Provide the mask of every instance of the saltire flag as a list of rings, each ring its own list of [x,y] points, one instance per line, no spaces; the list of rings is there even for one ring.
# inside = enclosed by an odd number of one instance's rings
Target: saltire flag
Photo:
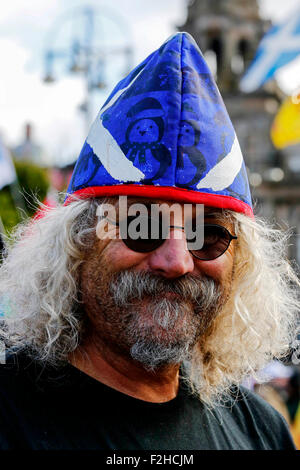
[[[16,174],[14,165],[9,151],[3,143],[1,137],[0,140],[0,190],[5,186],[10,184],[14,182],[16,178]]]
[[[277,148],[281,149],[294,144],[300,143],[300,94],[298,99],[296,100],[289,97],[284,101],[275,117],[271,127],[270,135],[274,146]]]
[[[300,8],[294,12],[288,20],[272,27],[263,38],[258,47],[255,58],[243,77],[240,82],[240,87],[241,91],[248,93],[257,89],[274,76],[275,72],[280,68],[295,59],[300,53]]]

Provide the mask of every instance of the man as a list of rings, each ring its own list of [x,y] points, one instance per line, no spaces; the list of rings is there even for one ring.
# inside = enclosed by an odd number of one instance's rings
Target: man
[[[284,419],[260,398],[239,386],[245,377],[258,371],[273,357],[283,357],[294,337],[298,307],[297,278],[283,255],[287,237],[253,216],[250,193],[243,159],[235,133],[217,88],[201,53],[192,38],[187,33],[179,33],[168,40],[118,84],[97,116],[77,162],[64,206],[48,211],[45,217],[22,227],[0,270],[0,299],[5,313],[2,338],[8,348],[6,363],[0,368],[0,448],[5,449],[174,449],[290,449],[294,447]]]

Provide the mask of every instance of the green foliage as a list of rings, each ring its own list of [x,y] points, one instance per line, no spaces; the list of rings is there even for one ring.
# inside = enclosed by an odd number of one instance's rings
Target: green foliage
[[[16,209],[15,202],[17,198],[23,205],[25,210],[23,216],[32,217],[37,210],[39,201],[43,201],[46,196],[49,186],[49,180],[47,174],[47,170],[29,162],[15,162],[15,166],[18,179],[19,187],[16,186],[3,188],[0,192],[0,216],[7,232],[11,231],[15,225],[21,221],[21,217],[20,212]]]
[[[25,199],[25,206],[28,216],[32,216],[36,211],[38,207],[38,201],[43,201],[47,194],[49,186],[49,182],[47,174],[47,170],[36,165],[32,163],[26,162],[15,162],[16,172],[17,172],[18,180],[21,191],[24,195]]]
[[[0,191],[0,216],[2,220],[4,227],[8,233],[10,232],[16,224],[20,222],[20,217],[14,205],[9,189],[6,187]]]

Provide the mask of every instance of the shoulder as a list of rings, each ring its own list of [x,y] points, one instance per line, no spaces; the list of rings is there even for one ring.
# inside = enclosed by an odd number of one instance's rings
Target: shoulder
[[[43,375],[44,365],[32,359],[27,352],[10,349],[6,353],[5,362],[0,364],[0,450],[27,448],[27,445],[35,431],[39,422],[39,418],[43,416],[44,402],[43,397],[48,398],[44,394],[43,381],[39,378]]]
[[[0,365],[0,392],[5,388],[9,386],[16,386],[17,383],[22,381],[23,382],[30,381],[30,378],[38,366],[25,352],[21,352],[11,349],[6,352],[5,359]]]
[[[12,348],[6,351],[5,360],[0,365],[0,395],[2,396],[18,397],[25,391],[30,393],[34,391],[36,392],[42,389],[49,380],[54,375],[55,369],[45,363],[34,359],[28,350],[16,350]]]
[[[25,390],[31,393],[37,393],[50,392],[54,389],[58,390],[62,387],[72,387],[79,379],[71,366],[67,363],[53,365],[33,358],[29,351],[21,351],[10,349],[6,353],[5,363],[0,364],[0,395],[6,395],[19,397]]]
[[[261,439],[265,441],[266,445],[273,449],[285,449],[294,448],[293,442],[286,422],[282,415],[261,397],[255,393],[244,387],[240,386],[241,387],[234,389],[233,398],[230,405],[232,413],[239,422],[251,433],[260,435]]]
[[[259,422],[261,421],[275,424],[276,423],[280,425],[285,422],[280,414],[268,403],[264,399],[254,392],[245,387],[241,386],[234,389],[232,404],[232,409],[237,413],[242,413],[252,417]]]
[[[281,422],[282,417],[272,406],[259,395],[243,386],[236,389],[236,399],[235,401],[236,405],[244,408],[247,407],[258,419],[262,413],[267,416],[271,419],[280,420]]]

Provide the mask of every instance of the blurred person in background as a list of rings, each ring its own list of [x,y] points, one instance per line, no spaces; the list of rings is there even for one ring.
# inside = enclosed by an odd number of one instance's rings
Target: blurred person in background
[[[99,112],[77,161],[64,205],[47,212],[44,217],[17,230],[15,240],[0,270],[0,296],[5,312],[5,325],[0,336],[7,346],[7,363],[0,368],[0,449],[181,449],[295,449],[286,423],[282,416],[262,399],[240,385],[246,376],[256,373],[274,357],[283,357],[294,339],[297,326],[299,280],[284,255],[288,236],[254,216],[245,165],[233,127],[213,78],[196,43],[187,33],[179,33],[168,40],[117,85]],[[150,229],[136,237],[130,234],[129,227],[138,217],[127,214],[138,202],[147,213],[144,219],[150,228],[158,226],[160,236],[154,237]],[[197,205],[204,205],[203,246],[195,248],[187,234],[186,222],[197,226]],[[186,202],[192,205],[191,219],[183,220],[174,213],[167,224],[166,216],[174,202],[180,210]],[[161,217],[150,215],[153,205],[163,206]],[[128,196],[129,207],[123,213],[121,196]],[[105,210],[116,209],[116,220],[109,219]],[[116,238],[104,237],[107,229],[116,229]],[[121,229],[123,223],[127,227],[126,237]],[[169,233],[163,236],[165,223]]]
[[[290,426],[292,421],[287,404],[288,395],[287,392],[290,380],[294,372],[293,366],[288,366],[277,360],[272,360],[261,372],[261,383],[254,381],[253,388],[256,392],[276,409],[280,412]]]
[[[289,380],[286,388],[287,390],[287,405],[291,419],[292,423],[295,420],[296,414],[299,407],[300,401],[300,373],[299,366],[294,366],[292,375],[291,376]]]
[[[254,391],[257,393],[275,408],[284,417],[288,424],[296,446],[300,450],[300,374],[298,366],[290,364],[291,365],[285,365],[279,361],[272,361],[262,372],[263,376],[262,378],[263,383],[254,382],[253,387]]]
[[[61,201],[60,202],[60,198],[63,192],[65,192],[71,180],[72,172],[74,168],[74,164],[69,164],[64,167],[58,168],[57,167],[49,168],[48,174],[50,185],[49,189],[45,198],[40,204],[38,209],[33,217],[36,219],[42,218],[47,212],[50,209],[57,207]]]
[[[285,419],[290,428],[291,425],[291,421],[287,406],[284,400],[278,391],[269,383],[265,383],[263,384],[255,384],[254,391],[259,395],[277,410]]]
[[[287,407],[289,412],[291,423],[291,432],[296,446],[299,451],[300,449],[300,373],[299,366],[295,366],[293,373],[288,383],[287,392]]]

